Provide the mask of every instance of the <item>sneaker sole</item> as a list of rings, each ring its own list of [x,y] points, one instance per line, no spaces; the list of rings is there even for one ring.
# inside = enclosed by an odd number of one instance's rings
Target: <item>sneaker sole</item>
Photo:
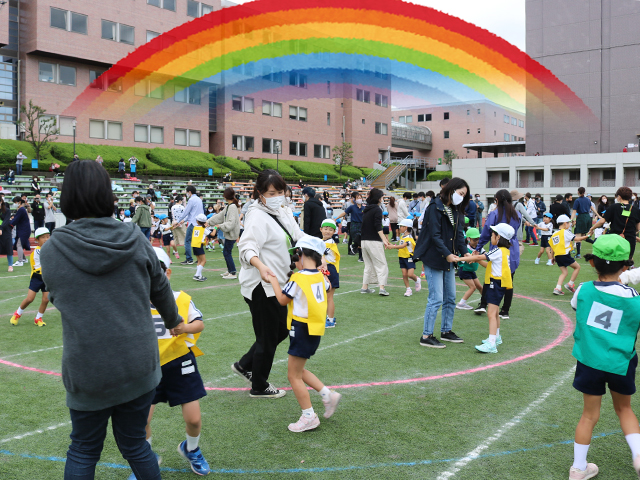
[[[257,398],[274,399],[281,398],[285,396],[286,395],[286,391],[280,391],[282,392],[278,394],[262,395],[258,394],[258,395],[249,393],[251,394],[248,395],[252,398]]]
[[[473,307],[465,307],[456,305],[456,309],[465,310],[473,310]]]
[[[481,315],[486,313],[486,311],[480,311],[474,310],[474,313],[477,315]]]
[[[464,340],[462,339],[457,340],[453,340],[442,337],[441,336],[440,341],[446,341],[452,343],[464,343]]]
[[[234,373],[242,378],[250,384],[251,384],[251,380],[250,380],[241,372],[235,367],[235,364],[233,364],[232,363],[231,368],[233,372]]]
[[[320,423],[318,423],[318,424],[307,427],[301,430],[292,430],[289,426],[288,429],[293,433],[301,433],[306,431],[310,431],[316,429],[319,425],[320,427]]]
[[[419,342],[420,346],[431,348],[440,349],[442,349],[446,348],[446,345],[434,345],[426,344]]]
[[[497,354],[498,352],[497,350],[493,351],[485,351],[479,350],[476,346],[476,350],[480,353],[487,354]]]

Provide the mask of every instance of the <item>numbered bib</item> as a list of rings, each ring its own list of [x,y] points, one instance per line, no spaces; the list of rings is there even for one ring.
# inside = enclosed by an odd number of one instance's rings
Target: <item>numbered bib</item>
[[[197,238],[200,237],[200,232],[201,234],[200,230],[196,230],[195,232],[194,230],[193,236]]]
[[[623,310],[618,310],[597,302],[594,302],[589,313],[587,321],[588,326],[609,332],[613,334],[617,334],[623,314]]]
[[[558,245],[560,242],[560,237],[558,236],[552,236],[552,241],[553,245]]]
[[[325,298],[325,287],[324,283],[316,283],[311,285],[311,288],[314,295],[314,297],[317,303],[321,303],[324,302]]]

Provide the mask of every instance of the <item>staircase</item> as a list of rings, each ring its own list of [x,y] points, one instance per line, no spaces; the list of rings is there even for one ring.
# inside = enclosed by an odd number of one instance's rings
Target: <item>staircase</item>
[[[369,184],[369,178],[367,178],[367,183],[372,187],[381,189],[386,190],[391,183],[392,183],[400,176],[405,172],[407,168],[407,164],[391,164],[385,171],[379,170],[378,169],[376,178],[372,178]]]
[[[366,184],[379,189],[387,189],[395,180],[406,172],[407,168],[435,169],[438,160],[434,158],[397,158],[393,157],[382,162],[382,166],[387,167],[385,170],[374,170],[366,179]]]

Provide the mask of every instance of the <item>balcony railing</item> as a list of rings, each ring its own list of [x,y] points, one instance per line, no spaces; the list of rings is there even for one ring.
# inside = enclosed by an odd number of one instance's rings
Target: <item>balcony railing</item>
[[[578,180],[566,180],[562,178],[552,178],[551,187],[557,188],[570,187],[579,187],[580,185],[580,181]]]
[[[508,181],[506,182],[494,180],[490,178],[486,181],[487,188],[504,189],[508,189],[509,187],[509,183]]]
[[[608,180],[602,180],[598,178],[594,178],[596,179],[589,179],[588,186],[591,187],[615,187],[616,185],[616,181],[607,179]]]
[[[544,182],[542,181],[536,181],[520,180],[518,183],[517,188],[543,188],[544,186]]]

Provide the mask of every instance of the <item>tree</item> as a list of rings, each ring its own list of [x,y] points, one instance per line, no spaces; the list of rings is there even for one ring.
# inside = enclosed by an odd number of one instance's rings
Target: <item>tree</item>
[[[451,166],[452,164],[452,160],[458,158],[458,156],[455,152],[454,150],[449,150],[444,156],[444,161],[445,165]]]
[[[24,126],[25,137],[26,141],[30,143],[34,148],[37,159],[40,161],[41,153],[49,142],[56,139],[59,132],[57,125],[56,118],[51,116],[49,117],[45,116],[46,110],[35,104],[30,99],[28,107],[21,105],[20,112],[25,118],[25,122],[18,121],[18,126],[22,129]]]
[[[353,152],[351,143],[343,142],[342,144],[336,146],[332,148],[333,154],[333,160],[336,166],[339,166],[339,175],[342,176],[342,170],[344,166],[349,166],[353,165]]]

